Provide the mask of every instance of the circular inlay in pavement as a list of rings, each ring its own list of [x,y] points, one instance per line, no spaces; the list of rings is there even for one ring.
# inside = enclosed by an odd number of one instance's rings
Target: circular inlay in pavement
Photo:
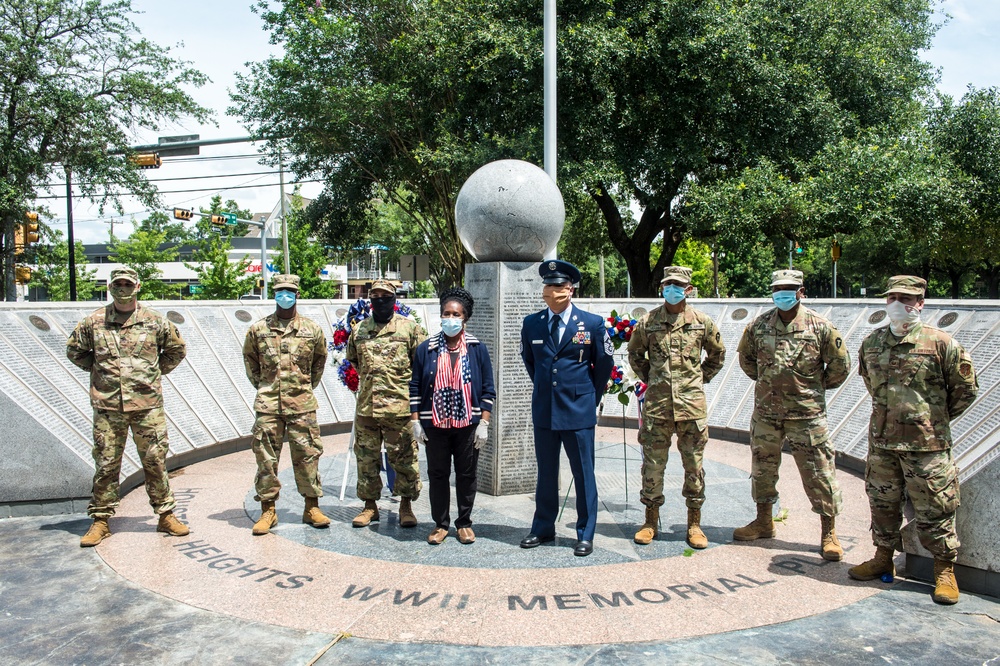
[[[638,502],[639,464],[634,430],[630,430],[627,505],[620,429],[598,428],[598,441],[603,443],[597,462],[601,503],[594,554],[587,558],[573,557],[575,511],[573,493],[557,526],[558,541],[527,551],[517,546],[529,526],[534,505],[530,494],[497,498],[479,494],[473,516],[478,541],[463,546],[452,535],[438,547],[424,542],[431,527],[425,492],[415,507],[420,524],[409,530],[399,529],[394,501],[381,499],[382,520],[374,527],[355,529],[348,525],[360,506],[348,487],[343,501],[338,499],[349,435],[325,437],[323,510],[336,522],[330,529],[318,530],[301,524],[302,501],[292,484],[287,453],[282,459],[283,494],[278,502],[279,524],[270,535],[254,537],[250,528],[260,509],[248,500],[255,470],[253,454],[247,450],[180,469],[172,478],[179,516],[191,525],[191,535],[171,538],[155,531],[156,524],[142,486],[128,493],[110,524],[113,534],[96,551],[117,573],[143,587],[189,605],[246,619],[313,631],[340,632],[376,640],[486,645],[571,645],[663,640],[750,628],[810,616],[838,608],[886,589],[881,582],[861,583],[848,579],[847,568],[870,557],[869,517],[863,479],[841,470],[837,473],[845,503],[836,526],[846,553],[844,562],[827,562],[818,555],[820,521],[807,502],[793,458],[783,455],[779,485],[782,509],[775,539],[733,543],[731,531],[755,515],[748,484],[750,453],[746,445],[711,439],[706,450],[707,499],[702,521],[712,547],[694,552],[685,545],[685,512],[676,462],[669,465],[662,535],[646,548],[631,542],[643,514]],[[563,461],[564,484],[571,478]]]

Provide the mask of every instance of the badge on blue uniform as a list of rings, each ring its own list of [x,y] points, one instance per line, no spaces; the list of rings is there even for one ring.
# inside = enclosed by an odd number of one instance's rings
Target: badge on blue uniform
[[[572,341],[576,344],[591,344],[591,333],[588,331],[578,331],[573,337]]]

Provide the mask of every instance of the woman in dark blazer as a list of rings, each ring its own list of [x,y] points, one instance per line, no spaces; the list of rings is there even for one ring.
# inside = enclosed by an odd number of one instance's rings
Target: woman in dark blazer
[[[409,389],[414,438],[426,447],[430,505],[435,527],[428,537],[428,543],[438,545],[447,537],[450,524],[450,494],[449,481],[454,460],[458,514],[455,522],[459,541],[466,545],[475,541],[471,518],[476,492],[479,448],[487,441],[495,393],[491,361],[486,346],[465,330],[465,324],[471,316],[474,302],[468,291],[453,287],[440,296],[442,332],[426,340],[417,347]]]

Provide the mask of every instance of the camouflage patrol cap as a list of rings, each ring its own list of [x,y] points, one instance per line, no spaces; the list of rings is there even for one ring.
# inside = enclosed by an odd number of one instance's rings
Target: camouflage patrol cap
[[[803,283],[803,272],[798,270],[788,269],[781,269],[773,272],[771,286],[787,286],[802,287]]]
[[[926,280],[917,276],[905,275],[897,275],[888,279],[886,291],[879,296],[886,296],[890,293],[899,293],[924,297],[927,285]]]
[[[137,273],[134,269],[127,267],[120,267],[112,271],[109,280],[109,284],[114,282],[117,280],[126,280],[134,284],[139,284],[139,278]]]
[[[298,275],[290,274],[279,274],[274,276],[273,281],[272,288],[274,291],[281,290],[292,290],[298,292],[299,288],[300,279]]]
[[[661,281],[661,285],[669,280],[673,280],[684,284],[685,285],[690,285],[691,279],[692,269],[684,266],[668,266],[664,268],[664,276]]]
[[[373,281],[371,287],[369,288],[369,292],[376,290],[383,290],[395,295],[396,293],[396,288],[394,284],[388,280],[380,278]]]

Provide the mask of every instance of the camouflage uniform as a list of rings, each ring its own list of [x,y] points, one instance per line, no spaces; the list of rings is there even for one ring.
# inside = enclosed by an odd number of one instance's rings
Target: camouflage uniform
[[[255,481],[256,501],[274,501],[279,497],[278,465],[283,439],[287,432],[297,490],[303,497],[316,498],[323,496],[318,464],[323,448],[316,416],[318,404],[314,394],[324,372],[327,358],[326,340],[320,326],[307,318],[297,315],[288,320],[282,320],[274,313],[254,323],[247,332],[243,348],[243,354],[247,377],[257,390],[254,406],[256,419],[253,429],[253,447],[258,467]]]
[[[355,450],[358,470],[357,497],[363,500],[376,500],[381,496],[382,482],[379,474],[381,445],[384,440],[388,461],[396,474],[394,494],[413,500],[418,498],[422,486],[419,474],[417,445],[413,438],[410,418],[409,387],[412,371],[412,360],[417,347],[426,337],[421,327],[414,321],[395,313],[387,323],[379,324],[369,317],[354,327],[348,340],[346,358],[357,367],[359,375],[355,423]]]
[[[872,517],[873,543],[878,546],[902,551],[900,535],[903,503],[908,495],[915,509],[918,535],[923,546],[937,558],[949,561],[956,560],[960,543],[955,530],[955,515],[960,502],[958,472],[952,457],[950,421],[964,412],[975,400],[978,384],[971,358],[958,342],[945,332],[925,324],[917,324],[900,339],[886,327],[873,332],[861,343],[859,371],[872,398],[866,482]]]
[[[639,321],[629,341],[628,352],[630,365],[642,381],[648,384],[643,405],[643,423],[638,437],[643,450],[641,502],[647,506],[660,506],[664,503],[663,480],[672,434],[677,433],[677,447],[682,459],[685,475],[682,493],[689,508],[701,508],[705,498],[704,489],[703,452],[708,439],[707,422],[707,407],[703,384],[709,382],[723,367],[725,352],[720,333],[709,316],[687,305],[682,313],[671,314],[662,306],[655,308]]]
[[[119,481],[122,458],[130,427],[144,471],[146,490],[155,513],[161,515],[174,511],[175,503],[164,462],[169,450],[160,376],[171,372],[186,356],[185,344],[177,328],[158,312],[138,304],[133,312],[120,313],[110,304],[93,312],[77,325],[67,342],[67,357],[77,366],[91,373],[91,402],[94,409],[93,450],[95,473],[88,515],[94,518],[107,518],[114,515],[120,499]]]
[[[756,383],[754,409],[750,428],[752,459],[752,495],[757,504],[774,504],[778,498],[777,485],[782,445],[786,440],[799,469],[805,491],[815,512],[825,516],[837,516],[841,506],[841,496],[835,475],[835,453],[827,431],[825,391],[839,387],[848,377],[850,365],[849,355],[840,333],[830,322],[800,303],[795,318],[786,324],[780,319],[777,307],[765,312],[746,327],[738,348],[740,367]]]

